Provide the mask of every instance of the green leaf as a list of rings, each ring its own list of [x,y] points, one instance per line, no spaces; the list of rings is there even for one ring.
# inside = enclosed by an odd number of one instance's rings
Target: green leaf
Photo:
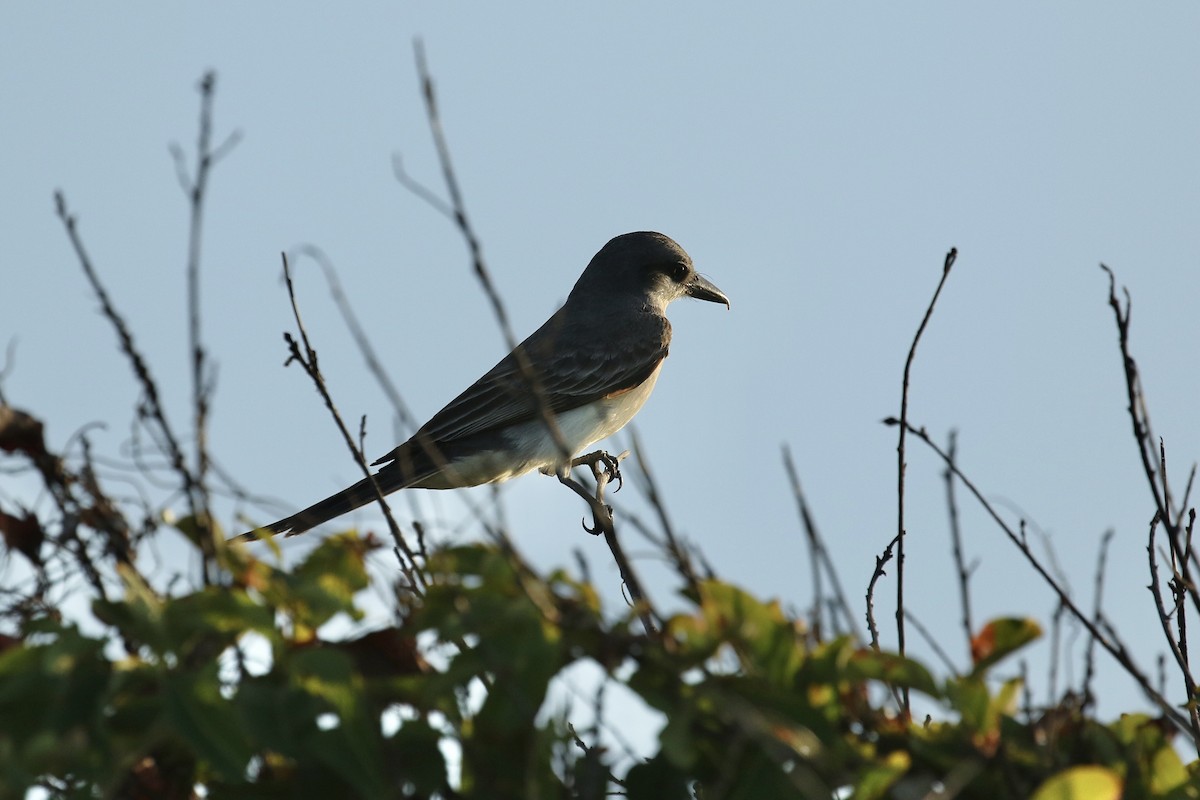
[[[147,646],[160,657],[171,649],[163,627],[163,615],[164,601],[145,582],[135,569],[119,563],[118,570],[126,589],[124,600],[111,601],[98,598],[92,601],[92,610],[97,619],[116,628],[124,638],[138,645]]]
[[[273,611],[265,605],[252,599],[244,590],[213,586],[179,598],[167,601],[164,611],[164,627],[173,648],[180,652],[200,638],[217,635],[230,642],[246,631],[256,631],[271,639],[276,631]]]
[[[17,741],[26,741],[43,731],[58,735],[72,728],[89,726],[98,711],[111,673],[111,666],[103,654],[104,642],[86,638],[73,628],[64,627],[57,630],[52,641],[34,645],[25,644],[9,648],[0,654],[0,746],[8,736]]]
[[[700,615],[695,622],[680,628],[695,643],[705,647],[712,647],[704,638],[731,644],[741,657],[743,669],[754,674],[760,674],[781,685],[789,684],[804,660],[803,640],[792,621],[787,618],[777,601],[764,602],[735,586],[715,579],[700,582]]]
[[[368,586],[368,577],[365,566],[365,556],[372,545],[352,534],[343,534],[329,537],[289,574],[281,572],[282,581],[271,581],[263,590],[264,595],[275,605],[290,612],[296,625],[311,630],[318,628],[338,613],[345,613],[357,620],[363,615],[353,603],[355,594]]]
[[[879,652],[866,648],[862,648],[853,654],[846,664],[847,677],[860,680],[867,679],[882,681],[894,686],[914,689],[933,697],[940,697],[941,693],[934,679],[925,666],[914,660],[887,652]]]
[[[442,735],[431,727],[425,720],[411,720],[406,722],[385,742],[384,761],[395,785],[411,781],[418,796],[432,796],[448,787],[447,767],[439,745]]]
[[[883,761],[871,764],[861,772],[850,800],[880,800],[887,796],[888,790],[911,768],[911,758],[907,752],[896,751],[889,754]]]
[[[216,664],[194,673],[173,673],[164,680],[164,708],[166,719],[172,727],[193,749],[199,756],[207,760],[217,773],[228,779],[236,779],[242,776],[253,751],[240,724],[240,720],[233,705],[222,697]]]
[[[689,789],[689,781],[686,775],[672,766],[663,756],[659,755],[648,762],[638,764],[631,768],[625,777],[625,788],[628,800],[690,800],[693,796]]]
[[[1045,781],[1034,793],[1030,800],[1120,800],[1123,788],[1121,779],[1116,772],[1101,766],[1090,765],[1073,767],[1062,772]]]

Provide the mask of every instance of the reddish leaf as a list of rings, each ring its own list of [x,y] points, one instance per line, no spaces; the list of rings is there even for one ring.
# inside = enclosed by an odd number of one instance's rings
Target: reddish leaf
[[[971,651],[976,673],[982,672],[1006,656],[1039,637],[1042,631],[1037,622],[1027,618],[1000,618],[988,622],[984,627],[971,641]]]
[[[43,436],[43,425],[39,420],[24,412],[5,405],[0,405],[0,449],[9,452],[21,452],[34,459],[46,455]]]
[[[41,566],[40,549],[45,536],[38,520],[35,515],[27,513],[19,517],[0,511],[0,531],[8,548],[20,552],[35,565]]]
[[[396,628],[384,628],[347,641],[328,644],[345,652],[353,659],[360,674],[366,677],[389,677],[420,674],[429,672],[429,666],[419,652],[415,638],[406,635]]]

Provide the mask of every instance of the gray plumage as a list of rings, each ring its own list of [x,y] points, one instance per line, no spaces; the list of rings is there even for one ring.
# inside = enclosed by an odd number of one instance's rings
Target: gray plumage
[[[561,472],[569,467],[569,459],[624,426],[648,398],[671,342],[671,327],[664,313],[669,302],[684,296],[730,304],[725,294],[696,273],[687,253],[669,237],[655,232],[636,232],[613,238],[595,255],[574,286],[564,305],[517,347],[526,357],[534,384],[523,374],[515,350],[437,413],[409,439],[372,464],[380,467],[374,478],[384,495],[405,488],[455,488],[505,480],[528,471]],[[369,481],[365,479],[303,510],[263,527],[273,533],[298,534],[377,499]],[[556,442],[545,420],[548,413],[554,417],[561,442]],[[255,531],[241,535],[253,539]]]

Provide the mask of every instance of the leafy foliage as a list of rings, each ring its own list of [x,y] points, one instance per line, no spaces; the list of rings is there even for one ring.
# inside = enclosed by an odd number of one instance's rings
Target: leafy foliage
[[[0,778],[10,798],[37,784],[59,797],[191,797],[200,785],[210,797],[599,797],[618,786],[629,798],[876,798],[920,796],[935,785],[954,786],[959,797],[1198,797],[1196,765],[1184,766],[1159,720],[1129,714],[1107,726],[1061,707],[1029,720],[1017,712],[1018,682],[991,685],[987,668],[1037,634],[1029,620],[996,620],[984,629],[994,644],[971,674],[939,680],[918,662],[860,647],[847,637],[811,645],[801,621],[721,580],[704,581],[656,639],[631,633],[632,613],[613,619],[603,613],[593,588],[561,571],[540,577],[512,552],[480,545],[439,550],[428,557],[429,591],[401,626],[331,643],[316,633],[336,615],[358,616],[353,595],[367,585],[365,559],[374,542],[347,534],[330,538],[290,572],[270,566],[241,545],[217,548],[227,583],[171,598],[157,594],[127,569],[123,598],[93,603],[104,633],[95,637],[49,617],[32,619],[0,657]],[[562,716],[544,713],[552,681],[566,666],[593,660],[666,717],[656,753],[631,766],[594,742],[578,740]],[[889,693],[904,686],[944,708],[939,720],[907,721],[890,708]]]

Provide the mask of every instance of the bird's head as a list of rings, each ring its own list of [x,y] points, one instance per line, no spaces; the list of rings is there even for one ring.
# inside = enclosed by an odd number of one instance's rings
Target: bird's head
[[[613,238],[595,255],[573,289],[568,301],[602,297],[635,300],[648,305],[661,313],[671,301],[687,296],[730,306],[728,297],[712,283],[697,273],[688,254],[671,238],[656,232],[633,232]]]

